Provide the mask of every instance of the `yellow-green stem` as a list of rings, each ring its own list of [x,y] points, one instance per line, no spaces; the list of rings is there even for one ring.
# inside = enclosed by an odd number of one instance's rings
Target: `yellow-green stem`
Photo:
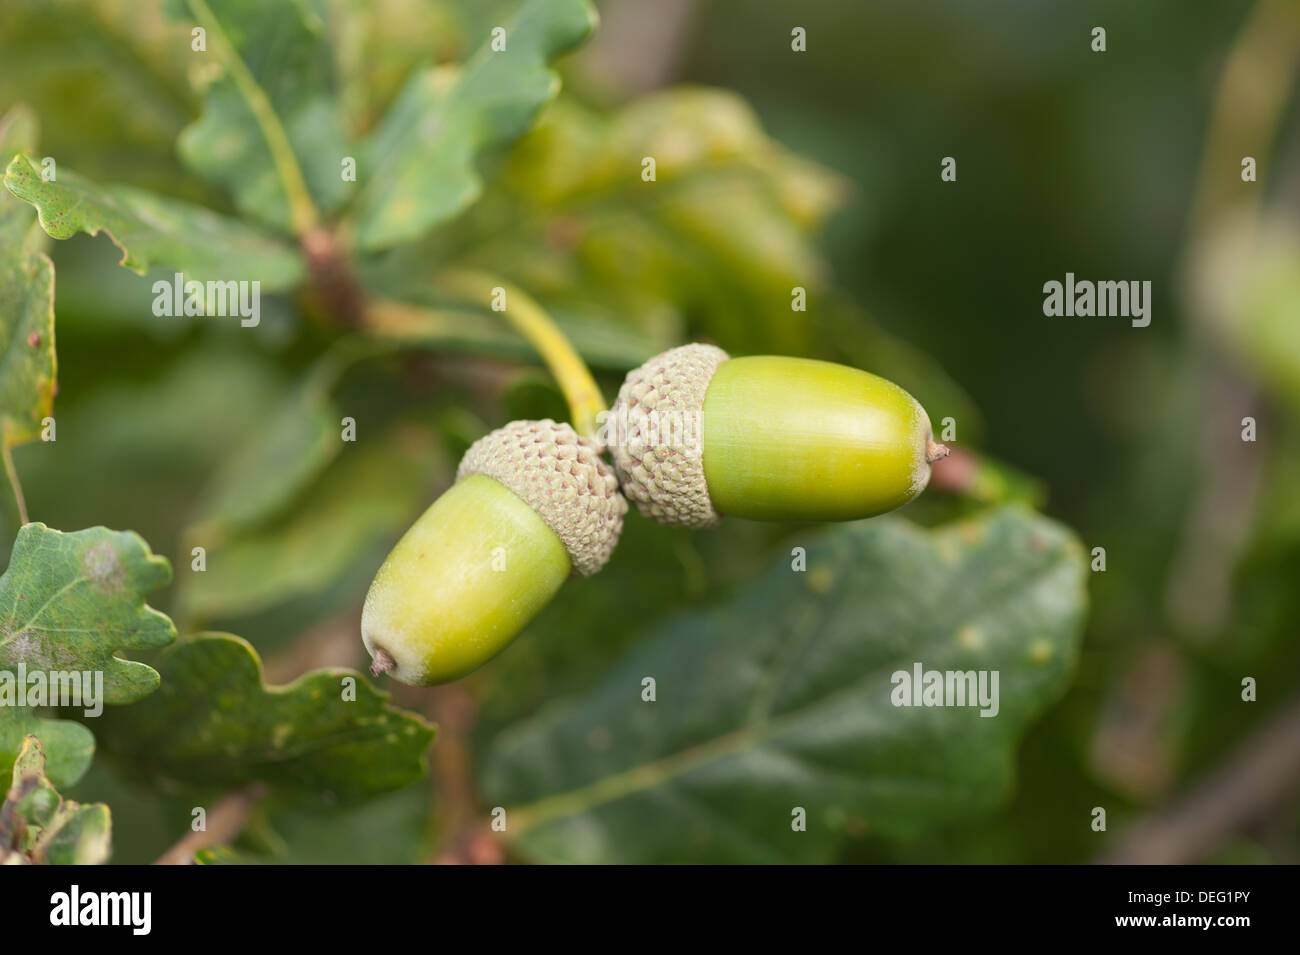
[[[534,347],[561,389],[569,406],[572,425],[579,434],[593,439],[597,433],[597,417],[607,409],[603,396],[588,367],[569,340],[540,305],[523,291],[495,277],[467,271],[440,273],[435,282],[439,289],[489,306],[500,296],[504,296],[504,307],[500,312],[510,325]]]

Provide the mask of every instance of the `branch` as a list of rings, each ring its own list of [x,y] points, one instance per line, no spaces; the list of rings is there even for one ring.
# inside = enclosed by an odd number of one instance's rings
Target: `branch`
[[[1296,700],[1285,711],[1247,741],[1237,754],[1181,801],[1131,828],[1118,846],[1099,860],[1102,864],[1184,864],[1201,860],[1221,845],[1225,839],[1280,802],[1300,781],[1300,700]]]
[[[480,813],[473,782],[472,759],[467,737],[477,717],[477,701],[466,689],[453,685],[436,688],[432,695],[431,715],[438,724],[440,733],[438,743],[433,752],[436,788],[443,834],[433,859],[434,864],[447,865],[468,864],[473,865],[500,864],[505,856],[502,845],[490,832]]]
[[[238,836],[245,826],[252,811],[266,794],[266,788],[260,783],[255,783],[243,789],[232,792],[223,797],[208,815],[206,831],[190,831],[157,859],[154,865],[193,865],[195,854],[201,849],[228,843]]]

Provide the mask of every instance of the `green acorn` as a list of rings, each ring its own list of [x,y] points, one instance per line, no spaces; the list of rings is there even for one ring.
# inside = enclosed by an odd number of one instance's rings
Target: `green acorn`
[[[603,431],[626,495],[648,517],[669,525],[700,527],[715,526],[723,515],[769,520],[853,520],[881,514],[910,501],[928,485],[931,464],[949,452],[934,441],[929,416],[910,394],[889,381],[854,368],[821,361],[784,357],[732,357],[716,346],[695,344],[667,350],[628,375]]]
[[[478,667],[506,646],[553,597],[570,574],[593,575],[607,562],[619,537],[627,507],[611,467],[598,457],[598,447],[566,424],[544,421],[515,421],[473,443],[459,465],[456,483],[432,504],[399,541],[378,572],[367,595],[362,616],[362,638],[373,659],[372,673],[385,672],[407,684],[428,685],[452,680]]]

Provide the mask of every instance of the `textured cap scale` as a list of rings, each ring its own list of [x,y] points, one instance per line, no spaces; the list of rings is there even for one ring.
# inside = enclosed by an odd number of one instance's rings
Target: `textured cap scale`
[[[610,416],[614,430],[607,434],[609,448],[626,494],[644,515],[664,524],[695,528],[714,527],[722,518],[711,503],[704,472],[701,415],[706,391],[719,365],[730,357],[722,349],[704,343],[676,347],[656,356],[627,376]]]
[[[457,481],[471,474],[481,474],[499,482],[531,506],[559,538],[569,556],[574,571],[584,577],[595,573],[608,561],[620,535],[627,504],[621,493],[614,470],[599,457],[596,444],[578,435],[570,425],[546,419],[539,421],[514,421],[474,442],[462,459],[457,474]]]

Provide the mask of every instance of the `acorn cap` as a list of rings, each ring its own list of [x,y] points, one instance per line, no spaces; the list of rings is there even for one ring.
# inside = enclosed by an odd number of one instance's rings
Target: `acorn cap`
[[[526,502],[558,536],[568,555],[574,572],[585,577],[595,573],[609,560],[620,534],[627,503],[621,493],[615,471],[599,457],[596,444],[577,434],[570,425],[547,419],[539,421],[514,421],[474,442],[461,460],[457,474],[457,482],[473,473],[493,478]]]
[[[614,430],[607,429],[608,445],[626,495],[644,515],[664,524],[695,528],[714,527],[722,518],[710,500],[703,464],[701,418],[705,394],[717,368],[730,357],[724,350],[708,344],[691,344],[663,351],[627,376],[610,415]]]

